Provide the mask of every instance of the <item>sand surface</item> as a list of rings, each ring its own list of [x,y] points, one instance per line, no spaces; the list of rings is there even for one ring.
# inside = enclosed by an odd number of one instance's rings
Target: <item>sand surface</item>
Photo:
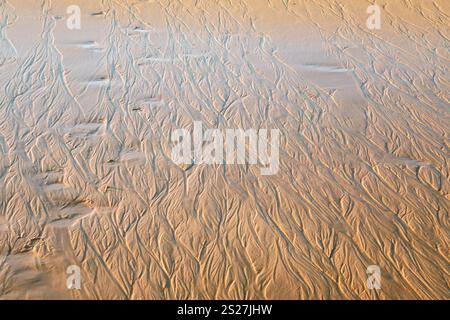
[[[449,145],[450,121],[449,92],[450,2],[446,0],[380,0],[382,23],[380,31],[367,29],[367,0],[102,0],[0,0],[0,299],[450,299],[449,211],[450,203]],[[264,128],[281,130],[280,167],[276,175],[264,176],[255,165],[176,165],[171,158],[171,132],[178,128],[191,128],[195,120],[210,128]],[[366,283],[368,265],[381,266],[382,289],[368,290]],[[66,269],[72,264],[81,267],[81,290],[68,290]],[[66,25],[68,5],[81,7],[81,30],[69,30]]]

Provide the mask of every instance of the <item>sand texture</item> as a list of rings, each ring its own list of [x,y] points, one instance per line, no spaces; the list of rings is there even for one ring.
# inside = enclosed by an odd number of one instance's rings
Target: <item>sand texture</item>
[[[449,99],[450,79],[450,0],[380,0],[382,21],[381,30],[369,30],[366,25],[368,1],[362,0],[28,0],[0,0],[0,299],[450,299],[449,209],[450,203],[449,149],[450,117]],[[280,129],[279,172],[264,176],[257,165],[180,165],[173,162],[171,132],[178,128],[191,128],[196,120],[208,128]],[[381,268],[382,289],[368,290],[366,268],[375,264]],[[81,268],[81,290],[68,289],[66,269],[73,264]],[[69,30],[67,24],[69,5],[81,7],[81,29]]]

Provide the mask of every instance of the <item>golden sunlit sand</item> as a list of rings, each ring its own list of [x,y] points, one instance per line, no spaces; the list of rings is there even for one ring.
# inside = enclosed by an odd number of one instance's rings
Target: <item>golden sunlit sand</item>
[[[449,28],[450,2],[445,0],[416,0],[376,1],[381,9],[381,29],[369,30],[367,8],[374,1],[354,0],[182,0],[139,1],[89,0],[0,0],[0,299],[449,299],[449,209],[450,205],[449,150],[450,115],[449,102]],[[260,166],[245,164],[176,164],[172,158],[172,131],[182,128],[191,130],[198,121],[207,129],[280,130],[279,166],[275,174],[263,175]],[[367,267],[374,265],[381,269],[381,290],[367,288]],[[69,29],[67,8],[75,4],[81,9],[81,29]],[[67,288],[68,267],[79,266],[81,289]]]

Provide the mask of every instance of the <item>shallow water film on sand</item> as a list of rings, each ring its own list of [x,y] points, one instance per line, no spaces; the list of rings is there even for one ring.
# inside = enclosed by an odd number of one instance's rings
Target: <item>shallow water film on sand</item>
[[[450,299],[449,211],[450,201],[449,150],[450,115],[449,100],[450,78],[450,1],[444,0],[137,0],[0,0],[0,299]]]

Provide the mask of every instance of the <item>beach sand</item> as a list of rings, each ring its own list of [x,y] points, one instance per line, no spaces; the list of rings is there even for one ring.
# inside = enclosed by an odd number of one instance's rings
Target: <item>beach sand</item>
[[[381,9],[381,29],[369,30],[367,8],[374,2],[362,0],[157,0],[153,1],[77,0],[0,0],[0,299],[450,299],[449,211],[450,203],[449,150],[450,107],[449,0],[416,0],[376,1]],[[257,165],[177,165],[172,158],[171,131],[181,128],[191,129],[197,120],[206,128],[277,129],[281,132],[278,173],[264,176]],[[381,269],[381,290],[368,289],[366,269],[373,264]],[[74,265],[81,269],[81,290],[67,289],[67,267]],[[69,5],[78,5],[81,10],[81,28],[72,30],[67,27]]]

